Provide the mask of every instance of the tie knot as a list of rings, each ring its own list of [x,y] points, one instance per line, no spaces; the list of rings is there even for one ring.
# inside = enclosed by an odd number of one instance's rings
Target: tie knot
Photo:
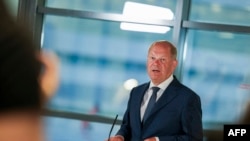
[[[153,94],[156,94],[159,90],[161,88],[157,87],[152,87]]]

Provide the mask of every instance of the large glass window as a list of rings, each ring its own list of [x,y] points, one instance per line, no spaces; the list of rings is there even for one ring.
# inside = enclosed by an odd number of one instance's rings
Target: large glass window
[[[198,30],[192,30],[187,27],[187,34],[183,34],[181,24],[174,24],[172,28],[164,27],[154,27],[154,31],[160,28],[159,32],[144,31],[140,32],[124,27],[122,23],[117,22],[127,18],[128,14],[132,14],[136,20],[141,19],[145,19],[155,21],[155,19],[174,20],[176,15],[175,12],[182,9],[175,8],[183,8],[183,15],[188,14],[189,20],[194,22],[207,23],[238,25],[249,26],[250,21],[249,10],[250,1],[244,0],[190,0],[191,7],[185,4],[180,6],[185,0],[133,0],[129,1],[121,0],[47,0],[45,7],[39,14],[44,14],[43,26],[41,43],[43,50],[53,50],[59,56],[60,62],[60,85],[56,94],[47,105],[48,109],[96,115],[105,116],[112,119],[116,113],[121,119],[125,111],[129,94],[131,88],[139,84],[149,81],[146,71],[146,58],[148,48],[153,41],[162,39],[171,41],[175,44],[180,44],[180,38],[185,37],[184,46],[176,47],[181,51],[180,58],[182,82],[200,95],[201,99],[203,115],[204,130],[216,127],[220,127],[225,123],[230,123],[238,121],[244,113],[246,104],[250,99],[250,68],[247,61],[250,60],[250,35],[238,33],[238,28],[232,29],[236,32],[227,32],[202,30],[203,26],[193,27]],[[92,141],[103,140],[107,138],[111,124],[107,124],[58,118],[46,117],[48,141],[69,141],[73,140],[78,141]],[[155,17],[151,15],[156,10],[146,10],[147,14],[140,8],[129,8],[125,6],[128,2],[134,2],[138,4],[146,4],[142,6],[155,6],[167,13],[170,11],[170,19],[168,14],[161,14],[157,13]],[[81,14],[87,14],[86,18],[75,18],[62,16],[69,11],[58,11],[49,8],[61,8],[67,10],[79,10]],[[217,25],[211,24],[206,24],[209,28]],[[96,17],[92,17],[91,12],[95,12]],[[117,131],[119,126],[115,126],[114,133]],[[114,19],[113,15],[117,15],[119,19]],[[179,19],[185,19],[185,17],[176,17]],[[70,131],[65,133],[65,128]],[[190,13],[184,13],[187,12],[190,7]],[[135,29],[139,29],[137,24]],[[145,18],[140,15],[146,15]],[[60,16],[52,15],[59,14]]]
[[[112,125],[108,124],[96,123],[92,122],[84,121],[69,119],[47,117],[45,118],[44,119],[45,127],[46,141],[104,141],[108,138],[110,130]],[[113,129],[113,131],[111,135],[114,135],[117,131],[119,127],[120,126],[115,125]]]
[[[58,8],[62,8],[76,10],[85,10],[90,11],[105,12],[118,13],[122,13],[125,3],[129,1],[123,0],[58,0],[47,0],[46,6],[51,7]],[[145,0],[131,0],[128,2],[133,2],[151,5],[168,8],[172,10],[173,11],[175,11],[176,4],[176,0]]]
[[[172,40],[172,30],[171,30],[164,34],[151,33],[122,30],[119,22],[111,22],[63,17],[51,16],[45,16],[42,45],[44,50],[53,50],[59,55],[61,62],[61,82],[57,93],[50,102],[48,106],[52,109],[83,113],[106,115],[108,116],[116,113],[122,115],[125,111],[129,94],[131,88],[139,84],[149,81],[146,71],[146,60],[148,48],[153,41],[161,39]]]
[[[250,1],[248,0],[236,0],[238,1],[232,0],[192,0],[192,3],[190,16],[190,20],[197,21],[215,23],[231,24],[242,25],[250,25],[250,16],[248,16],[250,12]]]
[[[185,49],[183,75],[183,82],[196,91],[200,96],[202,101],[203,117],[203,121],[206,125],[210,123],[232,123],[237,122],[245,111],[246,102],[249,102],[250,94],[249,85],[250,87],[250,68],[249,64],[250,56],[250,50],[249,46],[250,42],[250,35],[233,33],[219,32],[195,30],[189,30],[187,36],[187,42]]]

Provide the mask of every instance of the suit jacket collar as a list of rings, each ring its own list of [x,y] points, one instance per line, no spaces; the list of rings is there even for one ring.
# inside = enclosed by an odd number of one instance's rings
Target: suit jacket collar
[[[173,80],[170,84],[164,91],[162,95],[157,102],[149,116],[148,118],[149,120],[151,116],[155,114],[154,113],[158,111],[165,106],[175,98],[178,94],[176,91],[176,90],[178,86],[179,85],[180,85],[179,81],[178,81],[175,76]],[[143,97],[143,96],[148,87],[146,88],[145,88],[141,95],[142,99]],[[145,121],[145,124],[147,124],[147,121]],[[146,86],[149,86],[149,82],[148,85]],[[140,118],[140,115],[139,116]]]
[[[137,127],[140,127],[140,129],[137,131],[141,131],[141,117],[140,113],[141,105],[141,104],[143,100],[144,95],[149,87],[149,83],[150,85],[149,81],[148,83],[146,83],[138,87],[140,88],[136,89],[135,90],[135,97],[134,99],[139,102],[136,102],[137,105],[134,105],[134,108],[136,108],[135,111],[135,117],[136,119],[134,120],[138,121],[135,123],[138,123]]]

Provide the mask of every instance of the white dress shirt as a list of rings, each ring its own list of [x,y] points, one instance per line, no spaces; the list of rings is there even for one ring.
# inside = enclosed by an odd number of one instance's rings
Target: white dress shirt
[[[143,102],[142,100],[140,113],[141,117],[141,122],[143,119],[143,117],[148,104],[150,98],[153,92],[152,87],[154,87],[155,85],[151,82],[153,81],[151,81],[148,89],[144,95]],[[159,87],[160,88],[158,92],[157,91],[157,96],[156,101],[160,98],[165,90],[169,85],[172,81],[173,79],[173,75],[170,76],[170,77],[161,83],[157,86],[155,87]],[[160,138],[156,137],[156,141],[159,141],[159,139]]]
[[[148,89],[144,95],[143,102],[142,100],[140,113],[141,117],[141,121],[142,121],[145,111],[147,107],[147,105],[151,96],[153,91],[152,88],[153,87],[155,86],[151,81],[150,84],[150,85]],[[170,77],[161,83],[157,86],[155,87],[159,87],[161,89],[157,92],[157,96],[156,101],[160,98],[164,91],[172,81],[173,79],[173,75],[170,76]]]

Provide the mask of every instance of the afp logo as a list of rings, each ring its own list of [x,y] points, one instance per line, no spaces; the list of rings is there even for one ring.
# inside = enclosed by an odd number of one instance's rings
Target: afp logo
[[[224,125],[224,141],[249,141],[250,133],[250,124],[248,125],[244,124],[244,125],[242,124],[238,125],[240,124],[236,124],[232,125]]]

